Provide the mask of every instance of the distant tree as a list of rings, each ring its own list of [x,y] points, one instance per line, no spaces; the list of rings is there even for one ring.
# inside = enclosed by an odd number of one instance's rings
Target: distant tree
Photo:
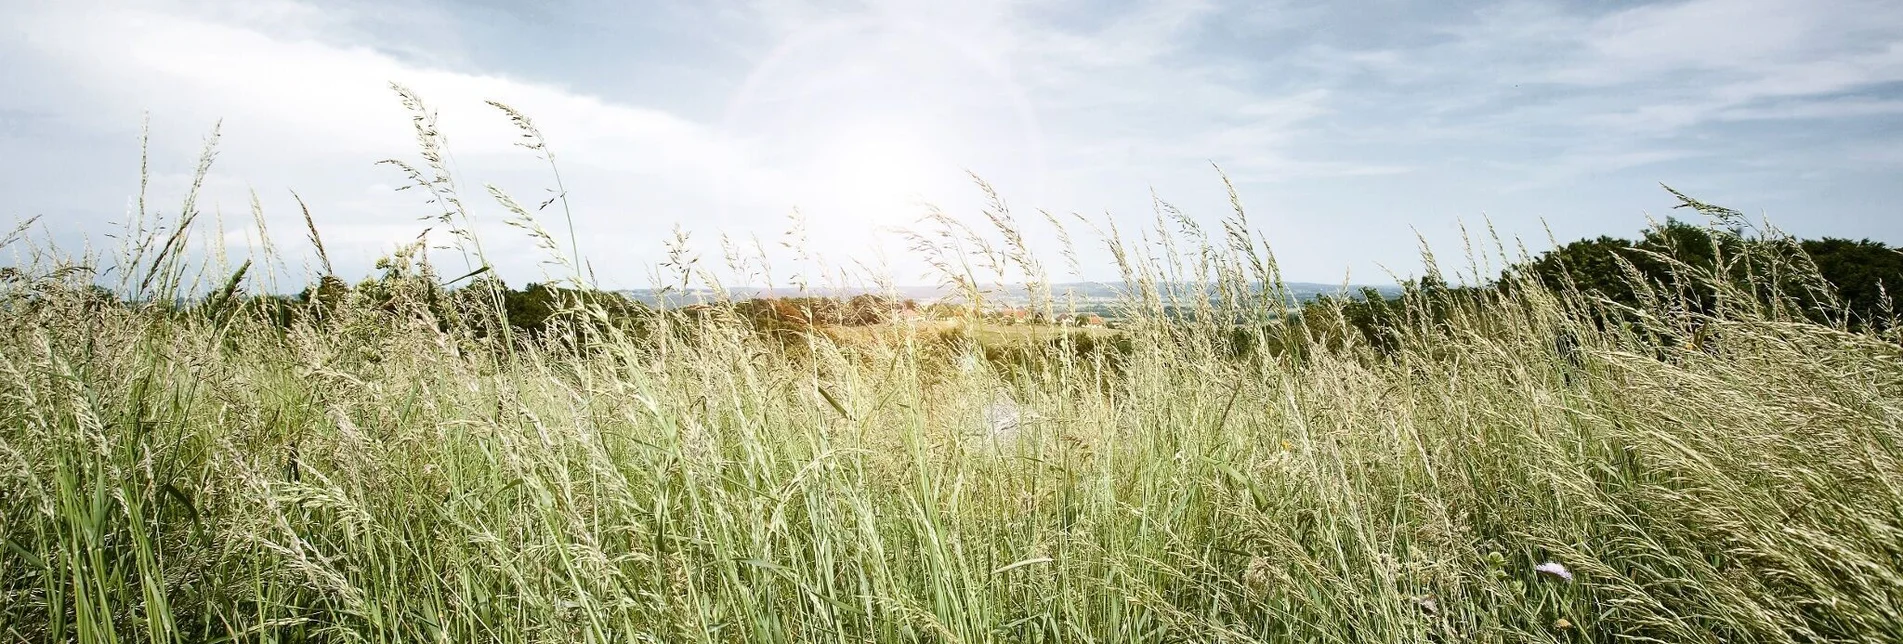
[[[1903,315],[1903,306],[1899,305],[1896,291],[1903,288],[1903,250],[1866,239],[1856,241],[1832,238],[1801,241],[1801,247],[1814,263],[1822,277],[1835,287],[1840,300],[1850,314],[1852,326],[1874,325],[1885,328]]]
[[[1547,252],[1519,268],[1548,287],[1557,290],[1565,289],[1569,282],[1583,292],[1599,294],[1615,301],[1629,304],[1638,302],[1631,283],[1619,260],[1633,261],[1637,256],[1630,241],[1602,236],[1596,239],[1575,241]]]
[[[510,324],[515,327],[537,333],[544,331],[549,319],[557,313],[562,305],[559,299],[561,294],[559,290],[548,285],[534,282],[526,284],[523,290],[505,290],[503,295],[505,311]]]
[[[325,317],[334,312],[343,302],[351,287],[341,279],[331,275],[325,275],[320,278],[317,284],[306,288],[298,294],[297,299],[299,303],[307,305],[319,318]]]
[[[1697,309],[1708,311],[1715,296],[1708,288],[1701,288],[1682,272],[1684,268],[1714,276],[1741,279],[1743,275],[1728,275],[1729,266],[1721,260],[1738,257],[1745,249],[1746,240],[1734,231],[1712,231],[1706,228],[1669,218],[1665,223],[1647,230],[1637,242],[1603,236],[1595,239],[1575,241],[1544,253],[1531,261],[1507,270],[1529,275],[1553,290],[1563,290],[1569,283],[1585,294],[1598,296],[1629,306],[1640,305],[1639,286],[1655,289],[1664,288],[1681,291]]]
[[[844,300],[828,297],[758,298],[735,303],[732,308],[738,316],[752,322],[756,328],[764,330],[799,329],[815,326],[867,326],[885,323],[895,316],[902,305],[892,298],[874,294],[862,294]]]
[[[566,322],[571,328],[600,330],[601,324],[630,331],[639,327],[648,307],[617,293],[590,289],[562,287],[544,283],[528,283],[522,290],[503,289],[502,296],[506,315],[510,325],[534,338],[543,338],[553,331],[558,322]]]
[[[881,324],[889,320],[901,306],[891,298],[885,296],[872,294],[862,294],[853,297],[849,300],[847,308],[849,312],[842,324],[861,326]]]

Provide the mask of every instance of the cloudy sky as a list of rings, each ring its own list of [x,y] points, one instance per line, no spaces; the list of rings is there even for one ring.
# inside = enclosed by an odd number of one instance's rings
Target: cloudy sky
[[[1152,192],[1212,226],[1229,208],[1213,162],[1228,173],[1294,280],[1376,283],[1419,272],[1416,231],[1441,252],[1458,254],[1460,224],[1525,238],[1529,246],[1599,234],[1630,236],[1673,204],[1659,183],[1763,217],[1795,234],[1903,241],[1903,6],[1893,0],[1783,0],[1233,3],[1194,0],[1076,1],[663,2],[450,0],[130,2],[0,0],[0,224],[36,215],[56,243],[109,248],[138,191],[140,122],[149,115],[153,208],[174,215],[204,136],[222,119],[221,150],[200,203],[209,227],[220,214],[230,254],[254,246],[250,202],[254,191],[290,274],[307,271],[303,226],[291,190],[306,199],[341,273],[364,276],[376,258],[418,235],[435,209],[382,158],[417,159],[413,130],[389,83],[409,86],[434,110],[486,250],[513,282],[541,279],[543,252],[505,219],[483,186],[491,184],[533,206],[555,182],[489,99],[530,114],[545,133],[571,197],[581,249],[606,286],[645,287],[677,224],[708,262],[719,261],[719,235],[758,240],[778,262],[792,262],[781,244],[797,207],[810,248],[830,265],[884,266],[900,284],[931,281],[890,230],[915,223],[923,200],[975,222],[980,197],[965,169],[992,182],[1047,253],[1057,249],[1037,210],[1111,218],[1126,229],[1153,221]],[[553,208],[538,214],[566,246],[568,228]],[[1085,278],[1112,278],[1115,271],[1088,255]]]

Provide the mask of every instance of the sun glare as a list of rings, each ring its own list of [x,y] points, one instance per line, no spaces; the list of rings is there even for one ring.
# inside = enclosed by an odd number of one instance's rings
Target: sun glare
[[[721,129],[745,140],[775,177],[790,183],[784,193],[814,219],[864,227],[900,226],[915,222],[925,201],[944,205],[971,190],[964,169],[1022,177],[1024,185],[1041,186],[1045,172],[1041,131],[1031,104],[1003,60],[954,29],[923,21],[869,18],[831,23],[796,33],[762,57],[723,110]]]
[[[816,182],[825,187],[827,200],[847,210],[838,214],[861,220],[870,225],[886,225],[908,220],[915,216],[921,200],[930,196],[930,187],[954,175],[957,169],[933,157],[933,147],[922,137],[906,129],[887,127],[868,127],[845,131],[835,140],[825,145],[814,168]]]

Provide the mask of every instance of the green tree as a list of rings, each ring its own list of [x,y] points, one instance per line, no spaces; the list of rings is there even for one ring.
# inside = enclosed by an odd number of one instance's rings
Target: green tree
[[[1903,314],[1903,306],[1899,306],[1893,291],[1903,287],[1903,250],[1866,239],[1856,241],[1832,238],[1805,240],[1800,244],[1823,278],[1835,287],[1839,299],[1849,314],[1854,327],[1873,326],[1889,329]]]

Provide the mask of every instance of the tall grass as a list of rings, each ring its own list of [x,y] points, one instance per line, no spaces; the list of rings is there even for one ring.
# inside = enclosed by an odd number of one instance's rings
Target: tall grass
[[[1729,280],[1703,279],[1728,296],[1714,314],[1683,313],[1666,284],[1638,311],[1526,282],[1483,294],[1416,290],[1424,311],[1378,351],[1323,314],[1292,323],[1272,257],[1237,203],[1215,239],[1165,203],[1141,244],[1107,224],[1101,235],[1128,284],[1128,352],[1040,348],[1045,359],[1001,365],[968,358],[980,348],[897,326],[875,341],[764,337],[736,318],[655,313],[642,333],[587,323],[589,309],[575,306],[573,332],[546,339],[477,332],[500,311],[487,297],[463,298],[455,320],[439,316],[433,271],[400,271],[380,289],[340,289],[324,310],[282,327],[240,299],[256,278],[242,269],[181,264],[192,207],[122,260],[130,305],[95,290],[97,260],[17,241],[0,306],[0,640],[24,642],[1141,642],[1145,641],[1312,642],[1874,642],[1903,640],[1903,358],[1897,338],[1814,324]],[[991,191],[990,232],[935,214],[916,246],[957,285],[981,297],[980,272],[1035,265],[1002,201]],[[447,173],[421,103],[410,94],[426,162],[404,166],[467,243],[473,271],[487,267]],[[1008,435],[986,427],[1001,402],[1021,409]],[[538,235],[580,279],[581,261],[545,232]],[[1548,561],[1566,566],[1571,579],[1534,571]],[[198,292],[184,287],[192,271],[212,276]],[[508,208],[536,232],[530,210]]]

